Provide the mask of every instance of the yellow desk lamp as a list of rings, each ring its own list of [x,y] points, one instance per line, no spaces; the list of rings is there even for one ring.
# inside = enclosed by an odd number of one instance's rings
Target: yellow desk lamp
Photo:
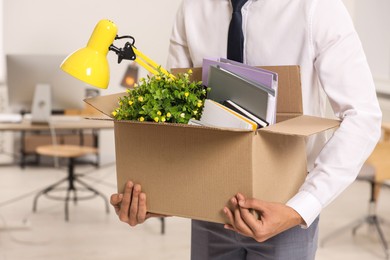
[[[118,56],[118,64],[124,59],[127,60],[133,60],[153,74],[158,74],[158,68],[163,73],[173,78],[175,77],[155,62],[134,47],[135,39],[131,36],[117,36],[117,27],[112,21],[106,20],[100,20],[96,26],[88,42],[87,46],[76,51],[69,55],[61,64],[61,69],[76,78],[90,85],[100,88],[106,89],[108,86],[110,73],[107,58],[108,51],[114,51]],[[132,42],[127,42],[123,48],[118,48],[113,45],[113,40],[122,39],[124,38],[130,38]]]

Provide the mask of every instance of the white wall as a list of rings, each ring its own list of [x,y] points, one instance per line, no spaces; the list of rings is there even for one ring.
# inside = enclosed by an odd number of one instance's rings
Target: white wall
[[[344,3],[352,17],[357,31],[361,40],[374,78],[380,90],[390,94],[390,14],[390,0],[343,0]],[[385,83],[388,86],[384,86]],[[384,89],[381,87],[387,87]]]
[[[367,57],[369,63],[379,90],[390,94],[390,14],[390,0],[358,0],[355,6],[355,24],[361,38]]]
[[[355,24],[363,43],[366,53],[374,74],[374,77],[380,79],[390,79],[390,0],[359,0],[355,7]]]
[[[343,0],[353,18],[355,26],[361,40],[372,72],[376,87],[379,92],[390,94],[390,10],[390,0]],[[390,99],[386,98],[379,98],[380,105],[383,113],[383,122],[390,122]]]

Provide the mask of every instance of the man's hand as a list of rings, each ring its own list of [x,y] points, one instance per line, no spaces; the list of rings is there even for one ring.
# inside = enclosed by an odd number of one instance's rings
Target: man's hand
[[[224,228],[233,230],[245,236],[251,237],[259,242],[263,242],[272,237],[282,232],[300,224],[304,224],[304,222],[300,215],[293,209],[283,204],[266,202],[255,199],[247,199],[242,194],[238,194],[230,200],[231,208],[225,206],[224,211],[229,220],[230,224],[226,224]],[[257,216],[253,214],[253,209],[257,214]]]
[[[155,214],[147,212],[146,201],[146,194],[141,191],[141,185],[137,184],[134,185],[133,182],[129,181],[126,184],[125,189],[123,194],[115,194],[111,195],[110,203],[114,206],[116,213],[121,221],[126,223],[131,226],[135,226],[143,223],[147,219],[151,217],[164,217],[164,215]]]

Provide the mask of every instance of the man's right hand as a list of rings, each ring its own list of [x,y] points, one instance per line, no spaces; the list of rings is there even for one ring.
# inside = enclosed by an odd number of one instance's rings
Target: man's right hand
[[[133,184],[133,181],[128,181],[125,186],[124,193],[122,194],[115,194],[111,195],[110,203],[114,206],[116,213],[121,221],[126,223],[131,226],[135,226],[143,223],[147,219],[151,217],[164,217],[164,215],[155,214],[147,212],[146,201],[146,194],[141,191],[141,185],[137,184]]]

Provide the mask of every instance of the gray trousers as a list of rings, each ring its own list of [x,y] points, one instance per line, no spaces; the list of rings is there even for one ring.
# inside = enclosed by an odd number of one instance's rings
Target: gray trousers
[[[318,235],[318,217],[311,226],[307,229],[296,227],[286,231],[266,241],[261,243],[232,231],[224,229],[222,224],[192,220],[191,260],[257,260],[261,259],[268,260],[311,260],[315,259],[315,254],[317,249]]]

